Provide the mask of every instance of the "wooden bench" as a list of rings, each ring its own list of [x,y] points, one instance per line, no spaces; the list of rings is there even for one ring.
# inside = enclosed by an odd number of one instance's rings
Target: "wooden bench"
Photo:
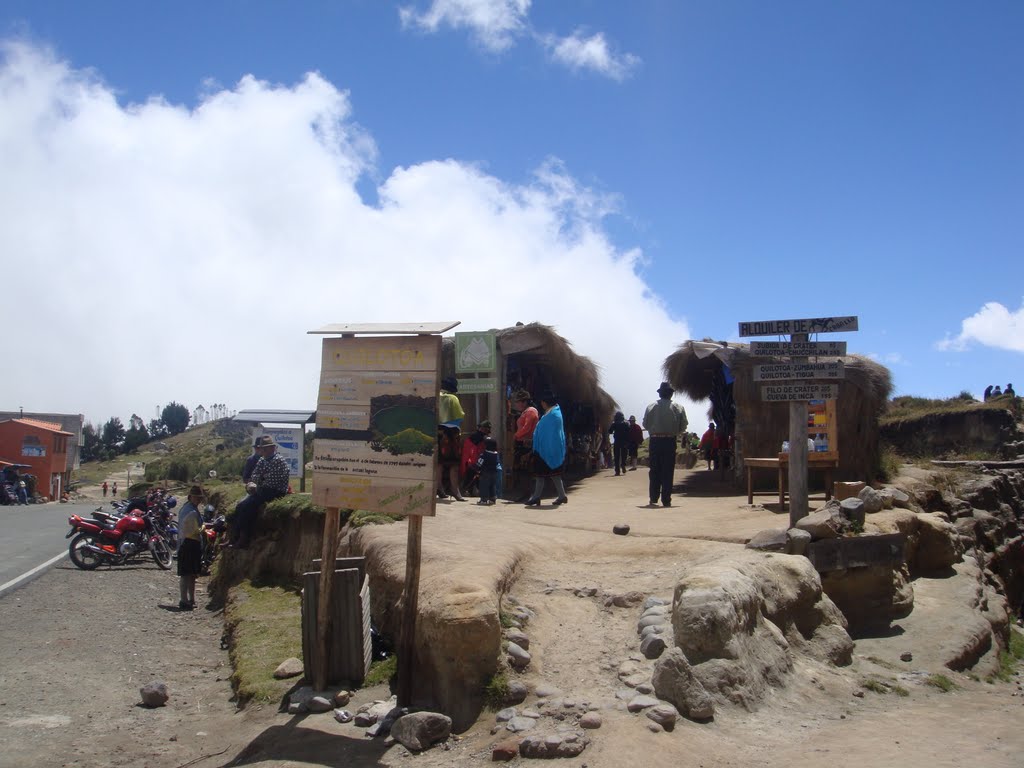
[[[754,469],[772,469],[777,472],[778,480],[778,498],[781,509],[786,510],[786,479],[788,475],[788,454],[781,454],[778,458],[745,458],[748,499],[748,504],[752,504],[754,495],[752,478]],[[825,501],[832,499],[833,480],[832,471],[838,467],[838,459],[831,455],[819,456],[809,452],[807,459],[808,470],[820,470],[824,472],[825,486]]]

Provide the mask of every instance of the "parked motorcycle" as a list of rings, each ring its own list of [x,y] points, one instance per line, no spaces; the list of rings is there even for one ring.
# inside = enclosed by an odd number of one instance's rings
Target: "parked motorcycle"
[[[105,520],[96,519],[97,513],[93,513],[93,519],[72,515],[69,519],[71,529],[65,537],[72,539],[69,546],[70,559],[79,569],[92,570],[104,563],[121,566],[136,556],[148,551],[160,569],[169,569],[173,552],[168,542],[158,529],[151,514],[127,514],[122,517]]]
[[[226,537],[227,525],[225,515],[215,515],[215,508],[211,505],[207,505],[203,516],[204,520],[202,535],[203,550],[201,564],[201,571],[202,575],[208,575],[211,566],[221,550],[223,542]]]

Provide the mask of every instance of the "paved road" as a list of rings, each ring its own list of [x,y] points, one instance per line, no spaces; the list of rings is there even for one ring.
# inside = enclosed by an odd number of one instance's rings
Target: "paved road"
[[[95,502],[62,504],[56,503],[22,506],[0,506],[0,587],[67,551],[68,541],[64,538],[70,527],[67,522],[70,515],[75,514],[87,516],[99,505]]]

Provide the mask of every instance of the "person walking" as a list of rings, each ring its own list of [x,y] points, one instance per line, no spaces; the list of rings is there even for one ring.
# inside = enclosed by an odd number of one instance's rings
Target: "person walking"
[[[177,569],[180,593],[179,610],[192,611],[195,605],[195,584],[202,567],[202,519],[199,509],[204,497],[203,489],[197,485],[190,488],[187,500],[178,512],[179,545],[177,555]]]
[[[630,432],[629,424],[625,420],[625,415],[620,411],[616,411],[609,432],[613,441],[613,451],[615,476],[626,473],[626,461]]]
[[[108,485],[107,481],[104,481],[101,486],[102,490],[102,494],[105,499],[107,497],[108,489]]]
[[[562,415],[555,396],[550,393],[544,393],[540,399],[541,406],[544,412],[533,431],[533,444],[532,463],[535,480],[533,492],[525,506],[530,507],[539,507],[543,492],[546,478],[550,477],[558,494],[553,504],[557,506],[568,502],[563,483],[562,476],[566,454],[566,442]]]
[[[670,507],[677,438],[687,428],[687,419],[684,410],[671,400],[674,390],[668,382],[662,382],[657,391],[660,399],[647,407],[643,420],[643,428],[647,430],[650,436],[649,449],[650,470],[649,475],[649,506],[657,506],[659,496],[663,507]]]
[[[111,494],[112,498],[116,498],[118,493],[118,485],[116,481],[112,484]]]
[[[630,465],[629,471],[636,471],[638,458],[638,450],[644,439],[643,434],[643,428],[637,423],[634,415],[630,415],[629,420],[630,432],[628,449]]]

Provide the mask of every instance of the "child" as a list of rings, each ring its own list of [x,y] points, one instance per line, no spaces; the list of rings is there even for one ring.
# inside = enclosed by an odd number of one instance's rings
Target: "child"
[[[496,504],[498,475],[502,472],[501,460],[497,450],[497,441],[493,438],[487,437],[484,442],[484,450],[478,459],[476,464],[479,474],[480,500],[477,505],[492,505]]]

